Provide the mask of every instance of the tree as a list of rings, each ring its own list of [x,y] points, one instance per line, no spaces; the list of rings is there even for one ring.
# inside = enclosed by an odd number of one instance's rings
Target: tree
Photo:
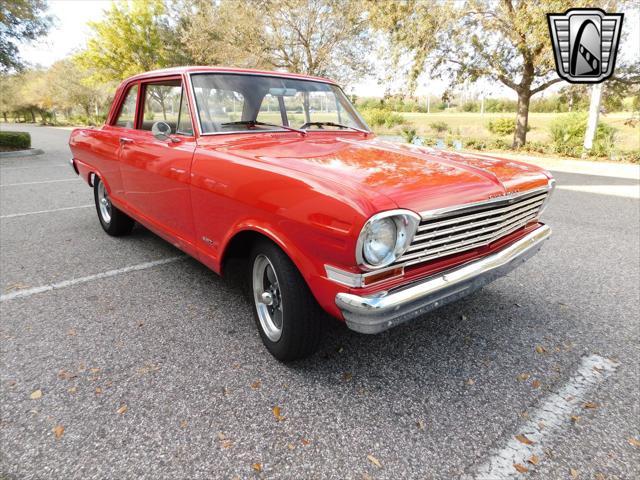
[[[11,70],[21,70],[24,66],[23,60],[19,57],[17,43],[32,41],[46,34],[52,23],[51,17],[45,15],[47,7],[45,0],[13,0],[0,2],[0,72],[7,72]]]
[[[174,65],[178,53],[171,47],[175,45],[174,32],[169,24],[169,19],[164,3],[160,0],[134,0],[130,2],[114,3],[102,21],[89,23],[94,35],[89,39],[86,50],[77,55],[79,62],[87,68],[93,69],[96,81],[120,80],[138,73]]]
[[[331,77],[343,82],[348,82],[359,78],[370,70],[371,66],[364,52],[368,52],[370,43],[368,25],[362,11],[361,3],[356,0],[256,0],[252,2],[239,2],[235,0],[222,0],[216,3],[200,0],[194,0],[184,13],[190,17],[184,22],[183,33],[179,35],[191,57],[196,63],[215,64],[244,67],[273,68],[314,75]]]
[[[516,126],[513,142],[513,147],[520,147],[526,143],[529,109],[531,97],[561,80],[555,72],[555,67],[547,23],[546,13],[563,12],[569,8],[582,6],[583,1],[561,0],[548,0],[541,2],[533,2],[525,0],[469,0],[465,2],[422,2],[418,0],[409,0],[402,2],[369,0],[370,19],[374,27],[387,33],[398,59],[404,53],[412,56],[411,83],[413,88],[419,75],[428,67],[434,75],[449,78],[454,83],[460,83],[467,79],[474,80],[483,77],[498,81],[517,93],[518,99]]]

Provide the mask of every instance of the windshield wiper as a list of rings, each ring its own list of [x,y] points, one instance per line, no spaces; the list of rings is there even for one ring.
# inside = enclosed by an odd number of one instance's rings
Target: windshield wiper
[[[366,130],[354,127],[333,122],[307,122],[300,127],[305,128],[309,126],[316,126],[320,127],[325,126],[331,126],[339,128],[344,128],[349,129],[363,133],[368,135],[370,132]]]
[[[244,121],[236,121],[223,123],[220,125],[245,125],[249,127],[254,126],[268,126],[285,129],[285,130],[294,131],[304,136],[308,133],[304,130],[282,125],[267,123],[255,120],[246,120]]]

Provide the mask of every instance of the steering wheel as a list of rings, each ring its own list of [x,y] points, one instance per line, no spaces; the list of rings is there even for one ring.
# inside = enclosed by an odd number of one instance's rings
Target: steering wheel
[[[321,122],[307,122],[297,128],[304,129],[310,126],[315,126],[319,128],[320,129],[324,129],[324,127]]]

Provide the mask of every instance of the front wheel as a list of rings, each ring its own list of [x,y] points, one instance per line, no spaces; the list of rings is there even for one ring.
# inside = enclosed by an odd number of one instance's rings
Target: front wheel
[[[107,234],[114,236],[121,236],[129,234],[132,231],[135,221],[128,216],[112,204],[105,186],[98,176],[94,176],[94,198],[97,212],[101,225]]]
[[[308,288],[306,283],[293,263],[279,247],[267,240],[254,246],[251,257],[250,282],[252,290],[254,317],[263,342],[272,355],[282,361],[289,361],[306,357],[315,352],[320,342],[322,327],[322,311]]]

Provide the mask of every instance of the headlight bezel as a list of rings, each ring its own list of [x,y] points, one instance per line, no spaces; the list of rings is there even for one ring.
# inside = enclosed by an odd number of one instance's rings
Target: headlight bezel
[[[421,217],[413,211],[402,209],[396,209],[378,213],[374,215],[367,220],[360,231],[356,245],[356,262],[361,269],[368,271],[377,270],[388,266],[397,260],[409,247],[417,230]],[[384,219],[390,219],[394,221],[396,229],[396,238],[394,246],[384,260],[378,264],[373,264],[365,257],[364,248],[364,244],[367,233],[373,224]]]

